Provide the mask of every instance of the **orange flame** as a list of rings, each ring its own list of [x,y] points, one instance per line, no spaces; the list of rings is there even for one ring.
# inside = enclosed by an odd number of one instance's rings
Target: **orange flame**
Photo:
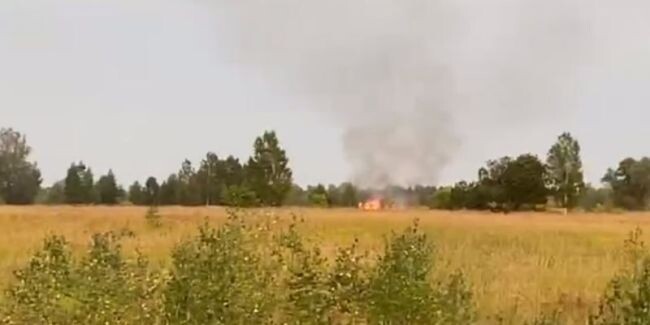
[[[382,200],[378,198],[373,198],[375,199],[371,199],[364,202],[360,202],[359,205],[359,209],[363,210],[364,211],[379,211],[383,209],[384,207],[383,200]]]

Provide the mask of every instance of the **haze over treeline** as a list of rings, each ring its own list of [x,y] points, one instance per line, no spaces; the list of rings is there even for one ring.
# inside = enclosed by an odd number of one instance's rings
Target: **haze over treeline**
[[[211,2],[219,16],[220,33],[228,40],[225,46],[236,63],[256,69],[287,97],[302,96],[309,101],[303,108],[317,110],[344,126],[343,147],[356,183],[370,186],[407,185],[437,182],[439,174],[449,163],[463,144],[462,129],[481,123],[491,124],[496,128],[557,122],[583,103],[606,77],[593,69],[613,64],[620,68],[628,64],[612,56],[611,46],[638,47],[634,29],[630,28],[625,4],[605,5],[582,0],[556,2],[531,0],[523,1],[502,0],[485,2],[469,1],[390,0],[364,1],[335,0],[331,1],[262,0],[241,2],[215,0]],[[628,5],[650,6],[639,1],[626,1]],[[612,34],[626,37],[610,39]]]
[[[102,169],[113,168],[129,182],[154,174],[161,178],[177,166],[177,152],[197,159],[208,149],[245,158],[250,139],[262,129],[278,129],[296,162],[296,178],[301,184],[350,180],[363,185],[446,183],[474,176],[475,166],[504,153],[512,155],[525,151],[544,154],[550,138],[570,128],[583,142],[588,181],[597,182],[605,169],[626,155],[641,156],[648,154],[642,139],[648,137],[647,118],[650,46],[644,41],[650,24],[644,15],[650,4],[637,0],[626,0],[608,3],[573,0],[559,2],[499,0],[490,2],[438,0],[317,1],[313,0],[239,1],[211,0],[76,1],[72,0],[32,1],[7,0],[0,7],[0,64],[0,111],[8,124],[29,134],[48,185],[58,180],[70,161],[87,160]],[[143,157],[135,167],[130,157]]]

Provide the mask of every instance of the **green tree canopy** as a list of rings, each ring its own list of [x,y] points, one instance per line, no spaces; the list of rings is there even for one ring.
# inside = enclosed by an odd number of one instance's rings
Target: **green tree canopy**
[[[516,210],[525,205],[530,205],[545,204],[547,201],[547,190],[545,184],[545,167],[542,163],[535,155],[525,154],[520,156],[508,165],[502,176],[502,183],[506,198],[507,204]]]
[[[144,205],[146,200],[145,195],[144,189],[140,183],[136,181],[129,187],[128,196],[130,202],[135,205]]]
[[[585,187],[580,152],[580,146],[577,140],[572,137],[570,133],[563,133],[558,139],[556,143],[552,146],[547,155],[547,173],[550,190],[558,204],[564,208],[573,208],[578,204],[581,193]]]
[[[358,191],[356,187],[351,183],[343,183],[339,188],[340,198],[340,202],[339,202],[341,206],[350,207],[356,207],[359,202]]]
[[[268,206],[280,206],[284,201],[291,189],[292,183],[292,172],[289,166],[289,160],[284,149],[280,147],[279,141],[274,131],[268,131],[254,141],[254,154],[249,160],[246,169],[247,181],[251,189],[255,191],[262,204]]]
[[[41,182],[41,174],[36,164],[27,161],[32,149],[27,143],[26,137],[20,133],[11,129],[0,129],[0,130],[0,196],[6,204],[29,204],[33,203],[39,191]]]
[[[120,189],[118,186],[114,173],[110,169],[108,174],[101,177],[96,184],[96,188],[98,196],[98,201],[100,204],[113,205],[118,203],[120,195]]]
[[[327,207],[331,204],[328,196],[328,192],[324,185],[320,184],[316,186],[308,188],[308,200],[311,205],[321,207]]]
[[[69,204],[87,204],[95,202],[94,185],[93,174],[90,168],[89,168],[82,162],[77,163],[72,163],[68,170],[64,181],[65,187],[64,191],[65,195],[65,202]]]
[[[143,193],[143,203],[147,205],[155,205],[159,204],[159,199],[160,187],[156,178],[154,177],[149,177],[145,183],[145,187]]]
[[[631,158],[627,158],[620,162],[617,170],[609,169],[601,181],[611,186],[614,203],[618,206],[628,209],[635,210],[641,210],[647,208],[648,204],[648,199],[650,195],[650,158],[645,157],[639,160]]]

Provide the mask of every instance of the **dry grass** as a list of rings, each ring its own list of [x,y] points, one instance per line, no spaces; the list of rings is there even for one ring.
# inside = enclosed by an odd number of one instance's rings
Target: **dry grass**
[[[468,212],[436,212],[424,210],[395,211],[374,213],[351,210],[286,209],[262,211],[263,213],[287,216],[293,213],[305,218],[304,228],[307,235],[326,250],[349,243],[357,236],[366,249],[381,248],[383,234],[404,228],[415,218],[419,218],[422,226],[432,237],[437,247],[439,264],[437,268],[442,274],[461,268],[473,286],[479,311],[483,317],[496,314],[532,316],[543,310],[561,308],[571,316],[571,323],[578,324],[583,323],[589,308],[593,308],[608,280],[624,265],[622,244],[628,233],[638,226],[650,235],[650,214],[574,214],[567,217],[558,214],[524,213],[506,215]],[[11,279],[11,271],[24,264],[48,234],[62,234],[81,251],[92,233],[127,228],[136,232],[137,238],[125,242],[125,250],[132,253],[137,249],[151,258],[154,265],[165,265],[168,261],[170,249],[183,238],[191,236],[206,217],[215,222],[225,219],[226,211],[219,208],[187,208],[173,207],[160,209],[164,227],[157,229],[148,227],[144,218],[147,209],[134,207],[0,207],[0,286],[6,286]]]

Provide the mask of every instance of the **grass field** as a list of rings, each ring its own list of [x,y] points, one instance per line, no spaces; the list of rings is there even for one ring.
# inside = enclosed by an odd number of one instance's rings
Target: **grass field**
[[[483,320],[498,314],[508,318],[531,317],[542,311],[559,308],[567,314],[569,324],[584,324],[588,311],[595,307],[606,284],[624,264],[623,243],[629,232],[639,227],[650,235],[650,214],[574,214],[567,216],[549,213],[517,213],[508,215],[468,212],[448,212],[421,210],[362,212],[354,210],[283,209],[279,210],[259,210],[261,214],[288,216],[294,214],[305,219],[302,228],[308,238],[322,247],[326,253],[338,246],[348,244],[357,236],[363,247],[371,251],[382,246],[383,235],[393,230],[401,230],[417,218],[436,246],[437,272],[444,274],[460,269],[471,283],[480,315]],[[83,250],[92,233],[128,228],[136,233],[136,238],[125,241],[124,246],[127,253],[138,250],[149,256],[156,267],[163,267],[167,264],[171,249],[181,240],[195,233],[198,226],[208,218],[215,224],[225,219],[226,210],[219,208],[161,208],[163,227],[156,229],[147,226],[144,216],[147,209],[132,207],[0,207],[0,286],[5,287],[12,279],[12,271],[24,264],[39,247],[44,237],[49,234],[64,235],[77,249]]]

